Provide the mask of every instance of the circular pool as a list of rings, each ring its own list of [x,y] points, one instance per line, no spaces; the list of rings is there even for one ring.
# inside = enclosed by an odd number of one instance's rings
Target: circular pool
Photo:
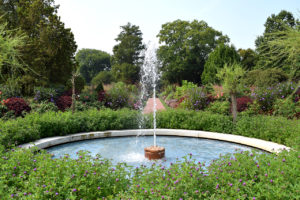
[[[165,147],[165,158],[161,160],[150,161],[144,157],[144,148],[153,144],[153,137],[149,136],[140,136],[138,137],[113,137],[81,141],[63,144],[49,148],[46,150],[55,156],[52,158],[58,158],[64,156],[65,154],[69,154],[71,158],[77,158],[77,152],[81,150],[89,151],[92,156],[96,156],[98,154],[105,158],[111,159],[112,163],[115,164],[119,162],[125,162],[129,165],[134,166],[139,166],[143,164],[148,166],[155,162],[159,164],[168,165],[172,162],[174,163],[178,160],[182,160],[184,156],[186,156],[191,153],[196,161],[204,162],[208,163],[215,159],[219,158],[222,155],[229,153],[234,153],[237,149],[243,151],[252,150],[253,148],[233,143],[215,140],[187,137],[165,136],[157,136],[157,145]]]

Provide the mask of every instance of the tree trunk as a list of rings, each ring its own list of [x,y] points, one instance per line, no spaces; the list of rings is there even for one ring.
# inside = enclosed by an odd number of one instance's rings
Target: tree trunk
[[[72,114],[76,113],[75,112],[75,100],[76,102],[75,93],[75,76],[73,73],[71,81],[72,83],[72,106],[71,104]]]
[[[234,93],[230,93],[232,105],[232,110],[233,122],[236,123],[237,115],[237,107],[236,94]]]

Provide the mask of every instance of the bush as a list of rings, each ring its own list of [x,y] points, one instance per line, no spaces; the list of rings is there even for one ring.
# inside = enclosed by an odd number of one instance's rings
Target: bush
[[[245,110],[249,107],[250,103],[251,105],[253,101],[252,100],[250,97],[245,96],[243,97],[237,98],[237,111],[240,112],[244,111]]]
[[[59,110],[64,111],[68,108],[71,107],[72,104],[72,100],[71,96],[62,96],[58,98],[55,103]]]
[[[233,127],[232,118],[229,116],[214,114],[209,112],[184,110],[180,109],[173,110],[163,111],[157,113],[157,127],[160,128],[178,129],[199,130],[216,132],[233,133]],[[152,127],[152,121],[152,117],[151,115],[148,124],[148,128]]]
[[[283,117],[266,116],[262,115],[255,116],[241,116],[237,122],[234,131],[231,133],[244,136],[257,138],[278,143],[287,145],[288,146],[294,146],[299,148],[300,140],[300,125],[299,120],[289,120]]]
[[[265,112],[269,112],[270,111],[272,112],[273,105],[277,98],[283,99],[292,94],[295,89],[296,85],[295,83],[291,82],[288,82],[284,83],[279,83],[275,86],[266,88],[265,87],[259,88],[255,88],[254,92],[251,94],[255,99],[260,106],[260,109]]]
[[[84,92],[86,93],[81,93],[79,96],[79,101],[81,101],[83,103],[89,103],[96,102],[97,100],[97,93],[93,92],[89,93],[91,92]]]
[[[182,86],[180,87],[176,87],[176,91],[175,91],[173,99],[174,98],[178,100],[187,95],[188,92],[192,89],[198,88],[197,87],[197,85],[191,82],[189,82],[185,80],[182,81]]]
[[[132,108],[134,103],[132,102],[134,101],[131,97],[127,87],[125,83],[121,82],[117,82],[119,83],[115,83],[112,88],[108,91],[106,96],[105,99],[105,105],[110,108],[114,109],[118,109],[126,107],[128,108]],[[98,99],[99,101],[100,99],[100,95]]]
[[[19,116],[23,116],[23,112],[30,112],[31,108],[30,107],[26,102],[24,99],[20,98],[13,97],[13,98],[6,99],[4,104],[7,108],[8,110],[13,111],[15,116],[17,117]]]
[[[91,131],[117,130],[124,129],[133,129],[138,128],[138,121],[136,120],[139,112],[125,109],[116,111],[113,111],[109,109],[103,109],[100,111],[97,109],[91,109],[81,112],[75,112],[73,115],[71,111],[59,112],[52,112],[52,111],[41,114],[37,113],[38,112],[28,114],[23,118],[17,118],[16,120],[2,121],[0,119],[0,128],[1,132],[0,137],[0,144],[7,146],[10,144],[20,144],[32,141],[32,136],[36,139],[55,136],[60,136],[82,132]],[[13,136],[18,135],[18,138]],[[28,127],[30,128],[23,128]]]
[[[105,102],[106,100],[106,93],[103,89],[103,91],[99,91],[98,96],[98,101],[101,102]]]
[[[186,94],[186,96],[180,105],[182,108],[194,110],[202,110],[208,106],[211,100],[212,99],[209,99],[203,88],[197,87],[195,88],[189,89],[185,92]]]
[[[278,68],[268,68],[270,69],[263,70],[259,69],[251,71],[246,73],[246,75],[244,79],[245,84],[251,86],[253,85],[258,87],[262,87],[271,86],[276,84],[280,82],[284,82],[288,80],[288,76],[285,72]]]
[[[229,101],[215,101],[211,103],[210,103],[208,107],[206,108],[206,112],[207,111],[218,114],[229,115],[230,108],[230,104]]]
[[[0,83],[0,90],[2,94],[0,95],[2,95],[2,99],[5,99],[15,97],[20,97],[21,95],[21,89],[17,87],[9,88],[9,86],[7,85],[1,85]]]
[[[47,101],[54,102],[54,101],[57,97],[57,93],[55,89],[51,88],[37,87],[34,88],[35,97],[34,95],[34,100],[38,102],[42,102]]]
[[[45,113],[51,111],[58,111],[58,109],[56,105],[52,102],[45,101],[37,104],[32,103],[34,104],[31,104],[32,111],[34,112],[41,113],[39,114]]]
[[[299,114],[296,113],[300,113],[300,102],[293,102],[291,98],[286,98],[288,99],[277,99],[273,107],[274,111],[273,114],[279,116],[287,117],[287,118],[291,119],[298,116]]]

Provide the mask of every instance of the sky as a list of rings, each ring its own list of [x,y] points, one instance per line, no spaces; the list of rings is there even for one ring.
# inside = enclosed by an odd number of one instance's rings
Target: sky
[[[87,48],[102,50],[112,54],[113,46],[118,43],[114,40],[121,31],[120,26],[126,25],[129,22],[140,27],[140,29],[143,34],[144,43],[152,42],[158,45],[158,40],[157,35],[161,29],[162,24],[174,21],[178,19],[183,20],[191,21],[195,19],[199,21],[204,20],[210,26],[228,36],[232,44],[238,49],[255,48],[254,42],[257,36],[261,35],[264,31],[264,24],[267,18],[273,14],[277,14],[282,10],[286,10],[293,13],[296,18],[300,18],[300,0],[55,0],[55,4],[60,6],[58,13],[67,28],[70,28],[74,34],[78,49]]]

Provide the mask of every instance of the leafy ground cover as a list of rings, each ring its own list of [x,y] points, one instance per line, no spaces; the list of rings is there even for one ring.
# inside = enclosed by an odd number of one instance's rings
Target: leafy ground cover
[[[270,154],[261,154],[254,152],[242,152],[238,151],[233,155],[226,155],[209,164],[195,161],[191,155],[187,155],[184,161],[179,161],[168,167],[161,165],[154,165],[148,168],[141,166],[133,169],[124,164],[112,165],[109,161],[98,156],[94,158],[90,157],[86,152],[78,152],[78,159],[70,159],[68,155],[58,159],[52,159],[50,154],[43,151],[38,153],[33,149],[28,150],[17,148],[5,151],[1,148],[0,171],[0,199],[118,199],[300,199],[300,177],[299,173],[300,157],[299,151],[283,152],[278,155]]]

